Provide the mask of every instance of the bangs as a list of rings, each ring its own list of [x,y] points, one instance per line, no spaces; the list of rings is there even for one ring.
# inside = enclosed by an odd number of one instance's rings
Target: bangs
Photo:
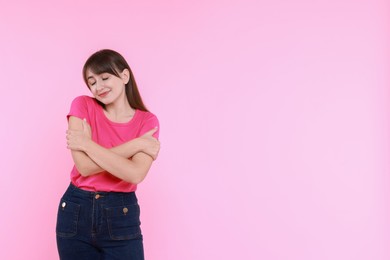
[[[97,60],[91,60],[90,63],[85,65],[85,73],[83,74],[86,74],[87,70],[91,70],[94,74],[108,73],[119,77],[117,70],[112,62],[112,61],[106,59],[104,60],[99,60],[95,59]]]

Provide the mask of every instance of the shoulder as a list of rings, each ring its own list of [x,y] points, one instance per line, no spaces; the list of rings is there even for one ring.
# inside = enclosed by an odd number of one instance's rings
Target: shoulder
[[[72,102],[95,102],[95,99],[89,96],[85,95],[81,95],[76,97],[75,97]]]
[[[139,136],[143,135],[143,134],[152,129],[157,127],[157,131],[153,134],[154,137],[158,139],[159,137],[160,126],[159,121],[156,115],[150,112],[149,112],[138,110],[138,114],[137,116],[139,120],[140,124],[140,127]]]
[[[152,121],[158,122],[158,118],[157,117],[154,113],[146,111],[138,110],[138,115],[141,120],[141,121],[145,122]]]
[[[159,127],[159,121],[157,117],[154,113],[145,111],[138,110],[137,115],[138,121],[142,127]]]
[[[85,95],[81,95],[76,97],[72,100],[72,105],[80,106],[84,106],[88,107],[95,106],[97,103],[97,101],[93,98],[89,96]]]

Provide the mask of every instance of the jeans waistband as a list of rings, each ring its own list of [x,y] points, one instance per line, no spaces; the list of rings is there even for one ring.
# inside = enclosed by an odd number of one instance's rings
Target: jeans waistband
[[[89,191],[81,189],[76,186],[72,183],[71,182],[67,190],[67,193],[74,194],[78,194],[79,196],[86,197],[95,197],[95,199],[97,195],[101,197],[110,198],[120,197],[124,198],[130,198],[133,200],[137,201],[136,195],[135,192],[117,192],[97,191]]]

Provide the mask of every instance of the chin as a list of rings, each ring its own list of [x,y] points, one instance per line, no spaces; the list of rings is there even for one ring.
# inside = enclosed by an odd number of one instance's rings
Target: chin
[[[98,96],[95,96],[95,99],[104,104],[107,104],[108,100],[105,99]]]
[[[111,103],[113,102],[110,100],[102,99],[98,99],[99,101],[106,105],[107,105]]]

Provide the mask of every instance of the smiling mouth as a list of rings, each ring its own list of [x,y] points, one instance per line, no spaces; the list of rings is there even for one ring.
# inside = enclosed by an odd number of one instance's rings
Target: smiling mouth
[[[105,97],[109,92],[110,91],[105,91],[107,92],[104,92],[98,95],[101,97]]]

